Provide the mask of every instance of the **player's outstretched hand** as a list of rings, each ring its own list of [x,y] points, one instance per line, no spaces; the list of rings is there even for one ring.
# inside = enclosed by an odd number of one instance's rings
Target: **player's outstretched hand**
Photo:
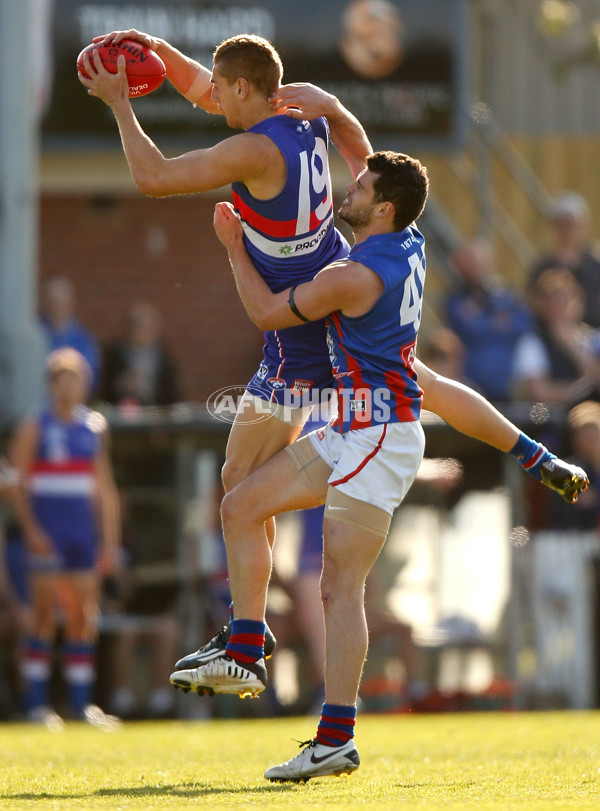
[[[213,226],[217,236],[227,250],[243,242],[243,230],[237,214],[232,204],[228,202],[220,202],[216,204],[213,219]]]
[[[78,71],[78,79],[88,90],[89,95],[99,98],[111,107],[119,101],[128,99],[129,91],[129,85],[126,72],[126,59],[121,53],[117,60],[117,73],[113,74],[106,70],[102,63],[99,53],[95,50],[91,59],[87,53],[83,57],[84,65],[87,76]]]
[[[322,116],[330,115],[338,103],[337,98],[311,83],[291,83],[281,87],[268,99],[275,111],[283,112],[290,117],[309,120]]]
[[[156,52],[159,42],[157,38],[133,28],[123,31],[114,31],[107,34],[94,37],[91,42],[103,45],[113,45],[118,43],[125,39],[132,40],[138,42]]]

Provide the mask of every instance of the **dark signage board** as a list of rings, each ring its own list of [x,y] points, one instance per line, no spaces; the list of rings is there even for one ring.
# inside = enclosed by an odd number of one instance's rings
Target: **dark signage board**
[[[280,52],[285,70],[284,81],[309,81],[337,95],[362,122],[376,148],[458,148],[462,142],[461,122],[465,91],[467,38],[465,0],[264,0],[204,2],[189,0],[60,0],[53,4],[51,90],[42,128],[45,146],[88,148],[120,145],[113,116],[103,103],[89,97],[77,80],[75,66],[77,54],[95,35],[133,27],[163,38],[210,68],[214,47],[226,37],[241,33],[255,33],[270,39]],[[159,144],[187,148],[211,143],[231,132],[221,118],[196,109],[166,82],[158,91],[132,102],[141,124]]]

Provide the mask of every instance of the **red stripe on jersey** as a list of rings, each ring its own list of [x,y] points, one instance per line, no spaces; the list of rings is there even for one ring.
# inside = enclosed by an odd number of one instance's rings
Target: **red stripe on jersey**
[[[239,195],[233,192],[233,202],[242,219],[247,222],[250,226],[268,236],[288,239],[296,237],[297,219],[284,221],[273,220],[265,217],[259,214],[243,201]]]
[[[406,386],[406,382],[402,376],[398,371],[387,371],[384,376],[388,390],[394,394],[395,404],[394,412],[397,416],[400,422],[410,422],[419,419],[414,415],[413,408],[416,399],[405,395]]]
[[[236,192],[232,192],[233,200],[234,205],[243,220],[248,223],[251,227],[269,237],[274,237],[286,239],[301,237],[302,235],[297,234],[297,218],[292,220],[274,220],[259,214],[245,202]],[[331,205],[324,218],[319,219],[314,210],[310,212],[309,229],[309,233],[315,230],[329,217],[332,207]],[[326,200],[325,196],[322,202]]]
[[[345,483],[358,474],[366,465],[378,452],[382,446],[383,441],[386,435],[387,429],[387,424],[384,424],[381,436],[376,447],[369,453],[355,469],[339,480],[329,482],[331,486],[336,486]]]
[[[370,390],[371,387],[365,382],[362,376],[362,371],[355,358],[346,351],[342,341],[342,330],[339,312],[334,312],[328,317],[333,323],[338,333],[339,339],[339,347],[343,352],[345,356],[348,373],[352,381],[354,391],[361,389],[366,389]],[[370,420],[357,420],[356,416],[353,416],[349,426],[349,430],[364,428],[370,426]],[[335,427],[342,428],[344,421],[344,413],[346,405],[341,394],[340,396],[341,401],[338,416],[334,424]],[[367,407],[372,408],[372,403],[369,403]],[[340,384],[340,390],[345,388]]]
[[[42,459],[37,459],[31,467],[30,472],[35,473],[86,473],[93,472],[94,468],[94,461],[89,459],[72,459],[61,462],[54,462]]]
[[[311,211],[310,215],[309,230],[311,231],[315,230],[328,218],[333,207],[332,203],[325,215],[322,219],[318,218],[315,211]],[[321,202],[321,204],[327,200],[327,194]]]

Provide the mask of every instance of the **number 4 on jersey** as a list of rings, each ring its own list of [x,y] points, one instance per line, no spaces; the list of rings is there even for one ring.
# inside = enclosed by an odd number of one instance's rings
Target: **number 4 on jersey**
[[[421,319],[421,311],[425,273],[424,256],[417,253],[409,255],[408,260],[411,270],[410,274],[405,281],[404,290],[400,311],[400,323],[402,326],[410,324],[414,324],[415,331],[418,331]]]

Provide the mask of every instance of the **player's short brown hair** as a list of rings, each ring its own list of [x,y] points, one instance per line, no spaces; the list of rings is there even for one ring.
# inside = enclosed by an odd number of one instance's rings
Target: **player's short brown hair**
[[[269,97],[280,85],[283,74],[283,66],[278,53],[269,41],[259,36],[246,34],[234,36],[223,41],[215,50],[213,56],[213,64],[231,85],[239,78],[244,78],[260,92]]]
[[[426,167],[417,159],[402,153],[387,150],[374,153],[367,157],[366,163],[368,170],[379,176],[374,180],[373,186],[376,202],[391,202],[395,208],[394,226],[396,231],[402,231],[422,214],[426,203],[429,187],[429,181]]]
[[[45,363],[47,376],[51,379],[66,371],[74,374],[81,378],[86,385],[91,381],[91,368],[83,355],[73,348],[65,347],[52,351],[48,356]]]

